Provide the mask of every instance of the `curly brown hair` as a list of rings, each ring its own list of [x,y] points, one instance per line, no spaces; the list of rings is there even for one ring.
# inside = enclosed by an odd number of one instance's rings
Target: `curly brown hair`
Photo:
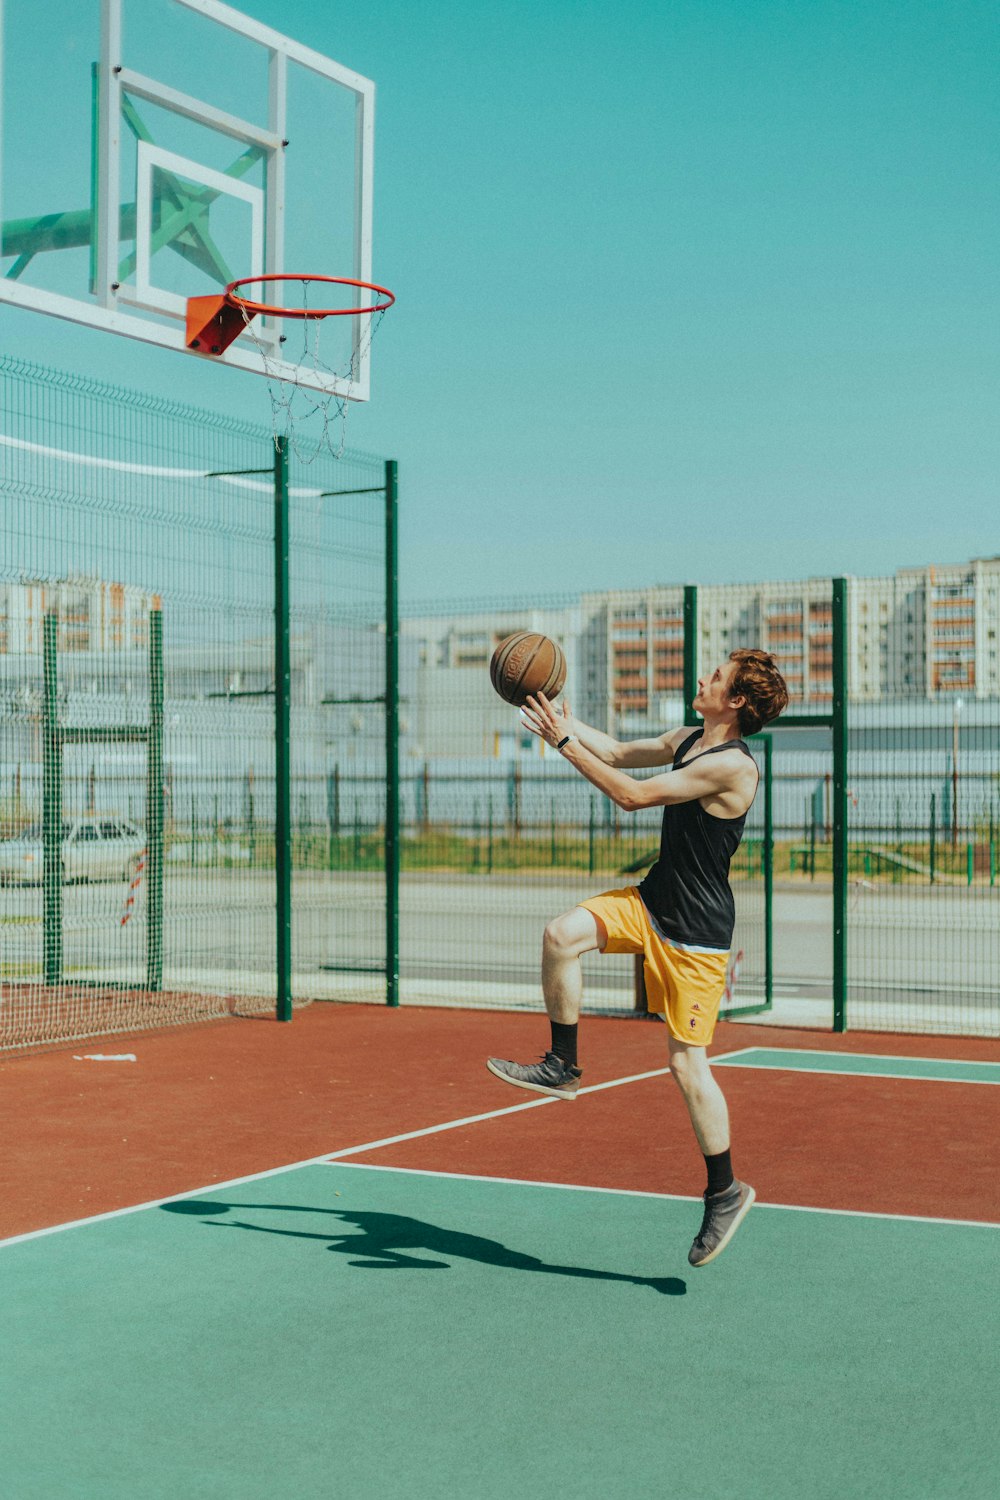
[[[729,660],[737,665],[728,688],[730,698],[742,697],[746,700],[738,713],[738,723],[741,735],[752,735],[779,716],[787,706],[789,697],[787,687],[773,655],[758,649],[732,650]]]

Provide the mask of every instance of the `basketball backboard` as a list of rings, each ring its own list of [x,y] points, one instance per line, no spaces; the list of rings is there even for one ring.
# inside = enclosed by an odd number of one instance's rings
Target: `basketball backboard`
[[[214,358],[185,347],[186,298],[219,292],[235,278],[281,272],[372,279],[373,82],[216,0],[79,0],[53,9],[29,0],[0,0],[3,26],[0,187],[0,301],[202,358]],[[275,319],[254,322],[254,339],[239,337],[219,358],[227,364],[355,400],[368,399],[370,318],[360,315],[298,325]],[[308,340],[323,339],[322,368],[297,365],[306,328]],[[363,294],[344,287],[344,306],[364,307]]]

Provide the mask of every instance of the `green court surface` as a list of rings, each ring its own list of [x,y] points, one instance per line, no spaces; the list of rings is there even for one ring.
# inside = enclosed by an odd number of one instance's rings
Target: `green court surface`
[[[351,1166],[308,1165],[206,1193],[201,1199],[101,1219],[0,1246],[3,1299],[3,1494],[11,1500],[135,1500],[203,1496],[212,1500],[348,1496],[355,1500],[525,1500],[564,1492],[589,1498],[689,1495],[705,1500],[977,1500],[995,1496],[998,1448],[991,1380],[997,1337],[997,1228],[757,1206],[723,1258],[698,1272],[685,1261],[700,1209],[693,1200]]]
[[[743,1051],[712,1059],[713,1066],[742,1067],[923,1080],[991,1084],[1000,1085],[1000,1063],[996,1063],[920,1057],[880,1056],[869,1054],[753,1047]]]

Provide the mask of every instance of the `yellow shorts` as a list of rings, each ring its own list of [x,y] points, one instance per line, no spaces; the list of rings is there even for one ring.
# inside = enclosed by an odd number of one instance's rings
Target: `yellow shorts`
[[[729,952],[695,950],[663,939],[653,929],[637,888],[633,886],[608,892],[579,903],[596,917],[608,934],[603,953],[642,953],[648,1009],[662,1015],[673,1037],[694,1046],[706,1046],[711,1043],[726,982]]]

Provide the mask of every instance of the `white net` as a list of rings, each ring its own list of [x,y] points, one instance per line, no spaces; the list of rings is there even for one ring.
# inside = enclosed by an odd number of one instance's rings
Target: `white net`
[[[387,307],[363,315],[353,311],[347,315],[356,329],[349,355],[323,357],[324,291],[309,277],[288,277],[289,304],[305,310],[314,305],[318,311],[305,317],[287,318],[282,325],[288,330],[279,337],[280,360],[276,357],[272,340],[262,337],[247,306],[237,298],[247,332],[261,358],[267,382],[275,438],[285,436],[299,461],[309,465],[322,450],[339,459],[345,451],[350,398],[341,391],[356,382]],[[314,379],[318,375],[337,381],[341,388],[316,389]],[[285,372],[289,363],[296,368],[292,379]],[[339,324],[342,315],[334,315]]]

